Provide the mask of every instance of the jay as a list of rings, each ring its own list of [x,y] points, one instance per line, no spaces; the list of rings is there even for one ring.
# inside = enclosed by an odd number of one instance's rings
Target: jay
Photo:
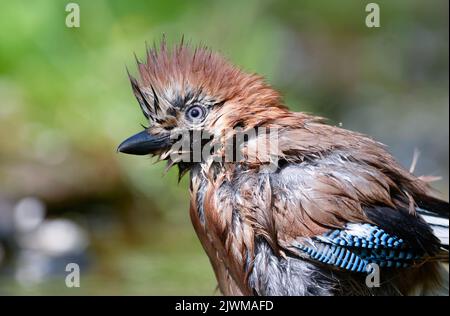
[[[118,146],[118,151],[129,154],[152,155],[179,169],[180,178],[188,171],[190,179],[190,215],[194,228],[211,263],[221,292],[225,295],[448,295],[448,203],[435,196],[426,177],[417,177],[399,165],[382,144],[362,134],[326,124],[322,118],[299,112],[292,112],[284,105],[280,95],[258,75],[245,73],[220,55],[204,47],[191,48],[182,42],[171,49],[163,40],[159,48],[147,49],[146,62],[137,61],[139,80],[129,75],[133,92],[150,125]],[[194,137],[197,132],[208,136]]]

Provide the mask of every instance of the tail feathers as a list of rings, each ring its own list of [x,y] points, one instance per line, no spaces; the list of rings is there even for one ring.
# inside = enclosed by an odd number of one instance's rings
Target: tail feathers
[[[429,196],[420,196],[416,197],[417,207],[416,209],[418,214],[427,222],[432,229],[434,234],[439,240],[441,244],[441,248],[446,251],[448,257],[449,245],[449,203],[433,197]]]
[[[421,208],[417,208],[417,213],[421,215],[421,216],[433,230],[433,234],[439,239],[442,248],[448,251],[449,249],[449,218],[435,213]]]

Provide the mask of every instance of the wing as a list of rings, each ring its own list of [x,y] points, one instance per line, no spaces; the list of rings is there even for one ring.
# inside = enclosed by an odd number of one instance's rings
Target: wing
[[[371,167],[336,158],[325,158],[313,164],[291,164],[270,176],[273,194],[273,213],[278,242],[289,253],[316,263],[329,266],[339,270],[357,272],[368,272],[369,264],[375,263],[384,268],[406,268],[419,265],[429,260],[448,260],[448,221],[444,209],[448,210],[448,203],[421,195],[420,204],[411,211],[411,197],[415,192],[405,193],[384,173]]]
[[[406,268],[420,264],[431,257],[427,251],[420,247],[414,247],[406,241],[397,235],[390,234],[378,226],[365,223],[349,223],[342,229],[329,230],[325,234],[309,238],[301,238],[297,241],[293,243],[290,249],[294,252],[302,251],[304,256],[313,261],[329,265],[344,270],[355,272],[369,272],[371,267],[370,264],[374,263],[383,268]]]

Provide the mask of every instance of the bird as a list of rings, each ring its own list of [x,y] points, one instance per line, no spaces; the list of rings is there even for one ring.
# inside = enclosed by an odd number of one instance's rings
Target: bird
[[[205,45],[194,46],[183,41],[170,46],[165,38],[147,50],[145,60],[136,58],[138,77],[128,74],[132,90],[148,123],[143,130],[123,141],[117,148],[118,152],[136,155],[149,155],[167,163],[167,168],[177,167],[180,178],[189,173],[190,217],[195,231],[209,259],[221,294],[238,296],[448,295],[449,204],[432,189],[429,177],[419,177],[402,167],[388,151],[385,145],[364,134],[329,124],[326,119],[302,112],[290,111],[280,94],[262,76],[245,71]]]

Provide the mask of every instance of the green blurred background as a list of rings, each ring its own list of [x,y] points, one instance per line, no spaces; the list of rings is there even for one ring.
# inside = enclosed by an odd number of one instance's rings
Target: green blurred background
[[[81,28],[67,28],[65,6],[70,1],[0,1],[0,294],[51,294],[68,295],[91,294],[164,294],[201,295],[216,294],[214,274],[191,226],[188,214],[188,180],[186,176],[178,185],[176,169],[163,176],[164,164],[153,165],[151,159],[116,154],[115,148],[124,138],[139,130],[144,119],[131,91],[125,69],[126,65],[135,73],[133,52],[143,58],[146,43],[159,42],[165,33],[169,43],[178,43],[183,34],[194,45],[203,43],[220,52],[246,70],[264,75],[271,84],[282,92],[290,109],[309,112],[328,117],[331,123],[369,134],[388,145],[391,151],[404,166],[409,167],[415,147],[421,152],[416,173],[443,177],[433,185],[448,199],[448,140],[449,134],[448,107],[448,1],[375,1],[381,7],[381,28],[367,28],[365,6],[369,1],[281,1],[271,0],[249,1],[77,1],[81,10]],[[65,287],[65,264],[76,261],[81,266],[81,288]]]

